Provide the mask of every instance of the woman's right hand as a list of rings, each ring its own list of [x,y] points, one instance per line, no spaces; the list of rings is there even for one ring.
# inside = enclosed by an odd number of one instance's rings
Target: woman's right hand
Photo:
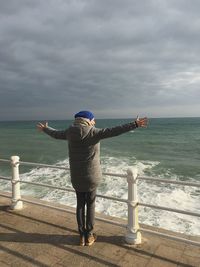
[[[37,129],[40,131],[42,131],[46,128],[48,127],[48,122],[43,123],[39,122],[37,125]]]
[[[148,121],[147,117],[143,117],[145,118],[140,118],[136,119],[136,124],[137,122],[138,127],[145,127],[143,128],[147,127]]]

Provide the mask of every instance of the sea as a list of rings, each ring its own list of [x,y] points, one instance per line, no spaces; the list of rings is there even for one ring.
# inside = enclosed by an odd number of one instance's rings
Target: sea
[[[200,118],[149,118],[148,128],[140,128],[113,138],[106,139],[101,141],[101,164],[103,172],[126,174],[128,168],[137,167],[139,176],[152,177],[172,180],[193,182],[200,183]],[[68,150],[67,141],[54,139],[43,133],[39,132],[36,128],[37,121],[5,121],[0,123],[0,159],[9,159],[13,155],[18,155],[21,161],[59,165],[60,166],[69,167],[68,158]],[[140,202],[200,213],[200,188],[180,185],[168,184],[138,180],[138,197]],[[145,207],[139,207],[139,222],[145,224],[163,228],[191,235],[200,235],[200,218],[166,211],[153,209]],[[21,180],[40,182],[62,187],[71,186],[70,176],[69,171],[44,167],[44,168],[20,165],[20,176]],[[21,194],[36,197],[44,200],[61,203],[74,207],[76,206],[75,194],[59,190],[35,186],[26,184],[21,184]],[[113,196],[122,199],[127,199],[127,182],[125,178],[115,177],[104,175],[101,183],[98,189],[98,194]],[[96,201],[96,211],[102,213],[113,216],[123,218],[127,218],[127,204],[110,200],[103,199],[98,197]],[[96,119],[96,128],[113,127],[132,121],[129,119]],[[49,126],[59,130],[65,129],[74,122],[70,120],[60,121],[49,121]],[[9,164],[0,162],[0,176],[11,177],[11,169]],[[0,180],[0,190],[8,192],[11,191],[11,183],[4,180]]]

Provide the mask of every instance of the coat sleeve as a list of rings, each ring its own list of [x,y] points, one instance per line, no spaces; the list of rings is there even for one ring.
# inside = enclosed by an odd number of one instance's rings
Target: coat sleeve
[[[110,128],[101,128],[103,129],[94,128],[93,137],[98,140],[97,141],[102,139],[109,138],[120,135],[124,133],[128,132],[137,128],[138,127],[136,123],[135,122],[131,122],[123,125]]]
[[[67,140],[68,138],[68,128],[67,130],[59,131],[50,127],[47,127],[46,129],[45,127],[43,131],[50,136],[56,139],[58,139]]]

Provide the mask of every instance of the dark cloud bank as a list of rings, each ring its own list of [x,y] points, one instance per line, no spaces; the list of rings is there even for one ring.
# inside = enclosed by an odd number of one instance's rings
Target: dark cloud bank
[[[200,46],[200,18],[200,1],[176,1],[168,0],[164,1],[149,0],[143,1],[123,0],[90,0],[84,1],[56,0],[52,1],[34,0],[0,1],[0,120],[31,119],[62,119],[69,118],[80,109],[90,109],[95,113],[97,118],[116,117],[133,117],[139,114],[153,117],[200,116],[200,107],[199,103],[200,95],[200,66],[199,62]]]

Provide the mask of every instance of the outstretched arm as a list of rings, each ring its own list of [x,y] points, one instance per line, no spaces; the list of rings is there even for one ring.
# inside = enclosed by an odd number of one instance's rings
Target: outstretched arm
[[[61,131],[59,131],[50,127],[48,127],[48,122],[43,123],[39,122],[37,125],[37,129],[40,131],[44,132],[50,136],[56,139],[61,139],[66,140],[67,138],[67,130]]]
[[[112,137],[117,136],[140,127],[144,128],[147,127],[148,122],[147,117],[139,119],[139,118],[134,121],[130,123],[125,124],[123,125],[110,128],[96,129],[95,128],[94,137],[100,140],[101,139],[109,138]]]

